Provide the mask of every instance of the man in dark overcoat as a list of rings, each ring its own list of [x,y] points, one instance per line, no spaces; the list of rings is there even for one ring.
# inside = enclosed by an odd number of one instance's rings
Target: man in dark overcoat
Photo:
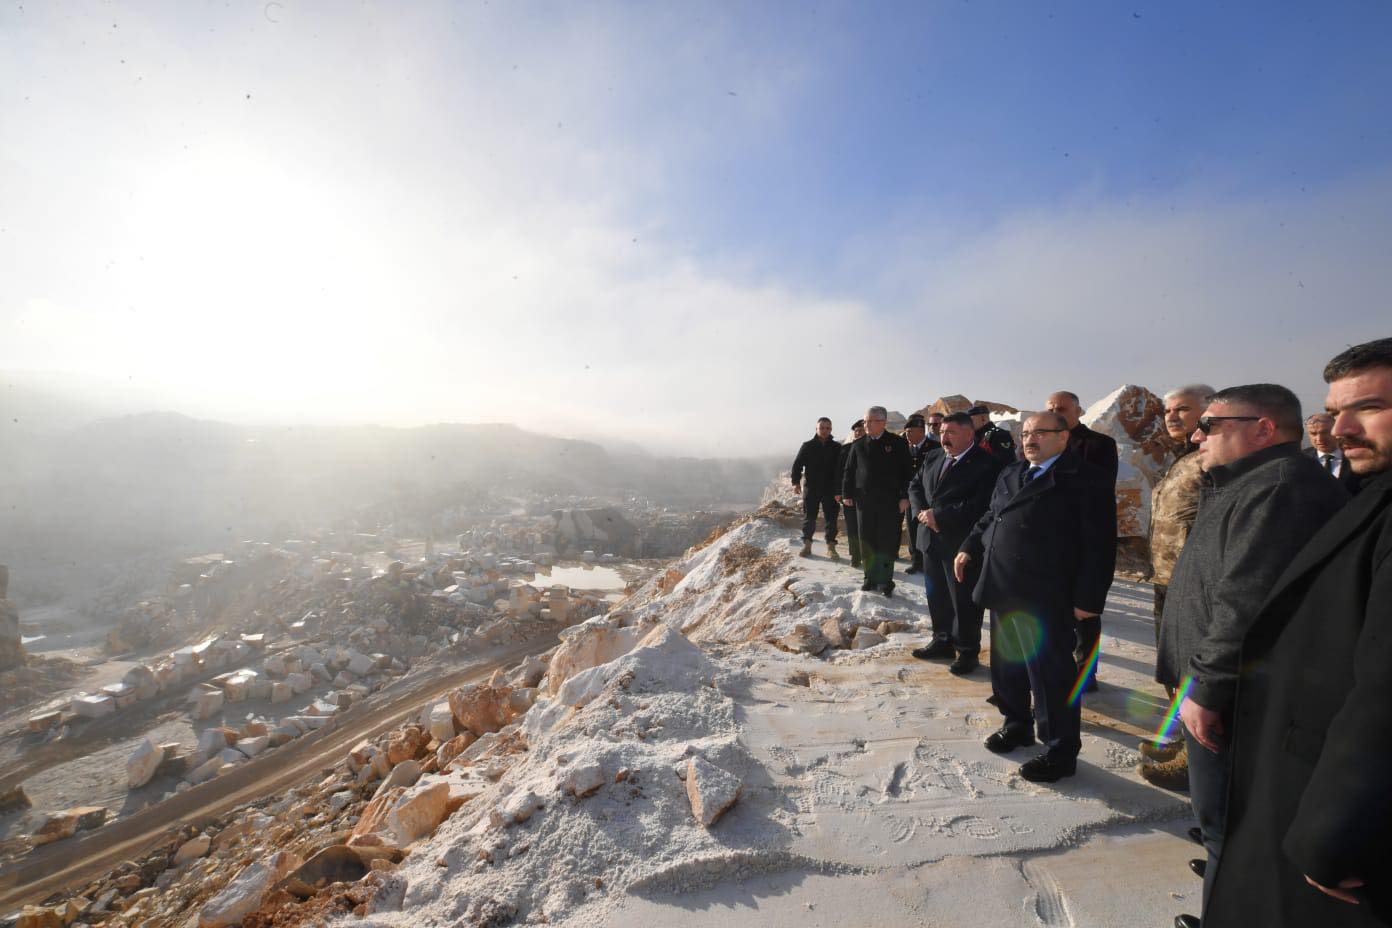
[[[891,597],[894,587],[893,571],[899,545],[903,515],[909,508],[908,484],[913,475],[908,443],[902,436],[887,431],[887,411],[882,406],[871,406],[865,416],[866,435],[851,444],[843,477],[842,504],[856,511],[859,524],[864,572],[863,591],[876,590]]]
[[[1114,495],[1119,466],[1118,447],[1113,437],[1093,430],[1080,421],[1084,411],[1076,394],[1070,391],[1058,391],[1048,396],[1045,409],[1063,415],[1069,426],[1069,448],[1084,462],[1097,466],[1105,473],[1110,489]],[[1101,621],[1100,617],[1081,621],[1077,624],[1074,654],[1079,673],[1087,670],[1088,676],[1082,691],[1091,692],[1097,690],[1096,665],[1092,660],[1093,653],[1100,647]]]
[[[995,485],[989,507],[965,540],[953,564],[957,580],[964,583],[971,562],[979,563],[980,575],[972,596],[977,604],[992,609],[991,658],[992,700],[1004,717],[1003,727],[986,739],[986,747],[999,754],[1033,744],[1036,724],[1044,752],[1020,766],[1020,776],[1033,782],[1051,782],[1074,774],[1081,746],[1079,701],[1068,698],[1077,674],[1072,654],[1076,621],[1103,613],[1115,566],[1114,502],[1100,470],[1077,459],[1067,447],[1067,425],[1060,415],[1040,412],[1026,420],[1021,435],[1025,459],[1003,467]]]
[[[1317,928],[1392,924],[1392,856],[1387,847],[1392,828],[1392,791],[1387,778],[1392,759],[1392,337],[1348,348],[1326,366],[1327,407],[1335,417],[1334,432],[1349,464],[1363,480],[1362,490],[1309,539],[1271,588],[1243,645],[1234,719],[1227,843],[1214,875],[1209,907],[1202,920],[1206,928]]]
[[[979,664],[983,608],[972,600],[972,591],[979,575],[978,562],[969,563],[964,582],[958,582],[951,566],[967,535],[987,509],[1002,462],[976,446],[973,423],[969,415],[960,412],[945,416],[941,430],[941,450],[927,457],[910,483],[909,494],[919,525],[918,541],[922,554],[925,586],[934,636],[930,645],[912,651],[919,659],[951,658],[950,672],[960,675],[972,672]]]

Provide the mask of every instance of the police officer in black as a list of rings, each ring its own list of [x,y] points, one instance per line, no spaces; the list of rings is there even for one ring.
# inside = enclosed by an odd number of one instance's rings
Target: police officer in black
[[[829,557],[833,560],[840,559],[835,547],[840,506],[837,499],[841,444],[832,437],[832,421],[824,416],[817,420],[816,435],[803,443],[792,465],[791,476],[794,492],[803,495],[804,520],[802,528],[803,546],[800,553],[801,557],[810,557],[818,512],[823,514],[825,525],[825,538]]]
[[[851,568],[862,568],[862,561],[858,517],[854,506],[843,506],[843,513],[845,518],[847,543],[851,559],[850,564]],[[840,446],[839,460],[836,484],[837,494],[835,498],[838,504],[842,504],[843,500],[841,495],[847,459],[853,443],[865,435],[865,424],[863,419],[858,419],[851,427],[852,439]]]
[[[1010,464],[1017,460],[1016,446],[1012,437],[1008,431],[997,426],[990,420],[989,410],[984,405],[974,405],[967,412],[972,418],[975,427],[978,446],[994,456],[1004,464]]]
[[[842,487],[843,504],[856,510],[859,522],[865,580],[861,587],[863,591],[878,590],[888,597],[894,592],[893,567],[898,551],[903,515],[909,508],[908,485],[913,473],[907,439],[886,430],[887,412],[881,405],[868,408],[865,418],[867,435],[852,443],[847,458]]]
[[[907,419],[903,435],[908,441],[913,474],[918,474],[925,458],[928,454],[941,448],[937,440],[928,435],[925,418],[919,414],[914,414]],[[911,509],[906,515],[908,549],[910,553],[910,566],[904,571],[908,574],[915,574],[923,571],[923,553],[918,544],[920,524],[917,520],[918,510],[913,507],[911,498]]]

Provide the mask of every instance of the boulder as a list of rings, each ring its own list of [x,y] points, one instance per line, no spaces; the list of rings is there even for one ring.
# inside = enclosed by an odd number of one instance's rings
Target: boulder
[[[397,732],[389,739],[387,747],[387,761],[393,768],[408,760],[414,760],[422,754],[429,739],[428,735],[415,725],[409,725]]]
[[[247,916],[258,909],[274,885],[304,863],[300,856],[288,851],[279,851],[262,862],[255,862],[246,867],[224,889],[205,904],[199,912],[198,922],[199,928],[223,928],[239,924]]]
[[[507,686],[495,686],[483,683],[453,691],[449,697],[449,706],[459,727],[477,736],[497,731],[507,724],[510,716],[507,703],[512,690]]]
[[[205,730],[200,734],[197,747],[194,752],[194,757],[199,760],[203,760],[215,756],[236,742],[238,736],[234,730],[224,727],[214,727]]]
[[[819,630],[826,642],[828,647],[842,649],[847,648],[849,643],[841,627],[840,620],[834,616],[830,616],[822,621]]]
[[[693,814],[703,826],[709,827],[736,802],[741,792],[742,784],[739,778],[698,756],[694,756],[688,759],[686,770],[686,790]]]
[[[64,906],[45,907],[30,905],[25,905],[20,911],[17,918],[13,923],[14,928],[65,928],[70,921],[64,921]]]
[[[387,816],[386,824],[395,838],[398,846],[405,846],[431,834],[446,817],[450,794],[449,784],[441,778],[431,778],[406,789]]]
[[[362,810],[359,820],[351,831],[353,844],[360,837],[376,834],[386,828],[386,820],[397,799],[405,793],[405,787],[398,786],[378,791]]]
[[[449,702],[445,701],[434,705],[429,709],[427,723],[429,734],[442,745],[455,737],[454,717]]]
[[[298,695],[306,692],[312,688],[314,684],[313,678],[308,674],[301,672],[288,674],[286,681],[290,685],[293,692]]]
[[[368,862],[364,860],[356,848],[343,844],[328,846],[314,854],[299,867],[290,873],[281,883],[281,888],[301,899],[308,899],[330,883],[350,883],[359,881],[369,870]]]
[[[205,834],[200,834],[180,845],[173,857],[172,864],[177,867],[196,859],[201,858],[207,855],[211,846],[211,838]]]
[[[593,619],[560,632],[562,643],[553,655],[548,665],[547,680],[548,694],[554,697],[569,677],[583,670],[609,662],[629,652],[638,642],[644,633],[636,627],[620,628],[603,619]]]
[[[270,684],[269,695],[269,701],[274,704],[282,703],[287,701],[293,696],[293,689],[290,684],[284,681],[274,681]]]
[[[60,721],[62,715],[61,711],[49,711],[29,717],[27,725],[30,733],[45,733]]]
[[[270,740],[269,735],[259,735],[254,737],[238,739],[235,748],[248,758],[253,758],[268,748]]]
[[[476,740],[474,735],[470,732],[465,732],[440,745],[436,752],[437,766],[442,769],[470,746]]]
[[[75,715],[84,718],[98,718],[113,713],[116,708],[116,702],[110,695],[83,695],[73,699],[71,703],[71,709]]]
[[[74,808],[50,814],[29,837],[33,845],[41,845],[70,837],[79,831],[93,829],[101,826],[105,821],[109,811],[103,807],[88,806]]]
[[[819,654],[828,647],[828,642],[818,629],[806,624],[796,624],[792,630],[777,641],[777,646],[784,650],[796,653]]]
[[[163,749],[148,738],[144,738],[127,760],[126,765],[128,785],[129,789],[136,789],[148,783],[153,777],[165,757]]]
[[[374,793],[374,798],[396,788],[402,788],[414,785],[419,779],[422,774],[420,766],[415,760],[406,760],[392,768]]]
[[[852,647],[857,650],[870,648],[885,642],[887,638],[878,632],[865,626],[859,626],[855,632]]]

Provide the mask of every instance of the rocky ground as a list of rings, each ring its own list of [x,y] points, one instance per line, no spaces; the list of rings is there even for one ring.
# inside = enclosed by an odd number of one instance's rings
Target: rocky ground
[[[1148,586],[1118,581],[1105,618],[1100,692],[1086,698],[1084,748],[1078,775],[1050,787],[1024,782],[1014,772],[1023,757],[993,756],[980,742],[997,724],[985,668],[962,680],[908,655],[927,625],[922,587],[903,575],[895,599],[858,591],[859,577],[845,564],[796,557],[798,512],[776,501],[713,536],[602,615],[562,632],[561,645],[419,707],[409,722],[358,744],[312,782],[171,835],[157,848],[31,915],[29,924],[188,925],[494,925],[919,924],[1069,926],[1163,923],[1197,907],[1198,881],[1184,865],[1195,849],[1181,836],[1189,818],[1185,798],[1155,789],[1135,776],[1136,743],[1159,725],[1165,699],[1149,676],[1154,651]]]

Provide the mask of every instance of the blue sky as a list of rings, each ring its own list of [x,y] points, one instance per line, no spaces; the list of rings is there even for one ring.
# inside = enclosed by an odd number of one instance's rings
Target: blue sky
[[[1029,407],[1060,386],[1093,399],[1128,381],[1161,391],[1180,382],[1284,381],[1317,406],[1322,362],[1347,344],[1387,334],[1388,226],[1392,203],[1392,58],[1384,50],[1392,9],[1383,4],[1014,3],[790,4],[120,3],[74,9],[14,3],[0,9],[0,370],[62,372],[129,393],[129,402],[242,421],[422,422],[507,420],[570,434],[620,434],[661,449],[723,454],[782,450],[824,412],[844,423],[872,402],[907,410],[954,391]]]

